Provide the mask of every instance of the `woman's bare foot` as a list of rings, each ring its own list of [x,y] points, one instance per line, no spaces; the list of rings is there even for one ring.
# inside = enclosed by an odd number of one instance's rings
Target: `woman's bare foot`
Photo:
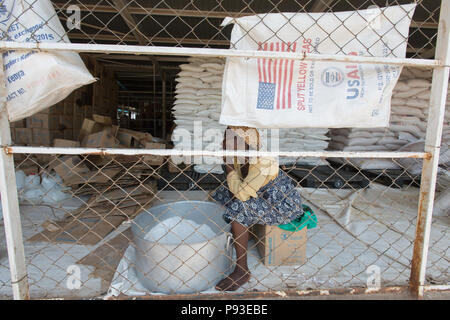
[[[249,270],[243,270],[240,268],[236,267],[232,274],[231,274],[227,277],[219,282],[215,287],[217,290],[222,291],[235,291],[241,287],[243,285],[249,281],[251,275]]]

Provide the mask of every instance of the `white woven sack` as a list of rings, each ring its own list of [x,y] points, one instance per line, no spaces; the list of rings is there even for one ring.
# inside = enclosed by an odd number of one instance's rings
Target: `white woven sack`
[[[6,105],[10,122],[14,122],[30,116],[58,103],[69,95],[73,90],[96,81],[86,68],[79,55],[73,52],[53,52],[23,51],[17,50],[3,52],[3,61],[6,78],[6,86],[8,93]],[[0,31],[6,41],[25,42],[70,42],[62,25],[50,1],[46,0],[5,0],[1,3],[3,10],[0,19]]]
[[[281,128],[310,127],[336,128],[341,127],[387,127],[389,122],[391,96],[401,71],[401,67],[391,65],[384,68],[374,64],[340,63],[333,62],[294,60],[277,60],[258,58],[241,58],[233,57],[227,59],[224,73],[222,111],[220,122],[227,125],[242,125],[261,128]],[[231,45],[232,49],[295,52],[301,57],[302,52],[310,53],[376,56],[381,57],[385,56],[401,58],[405,57],[409,28],[416,4],[410,4],[383,8],[354,11],[325,13],[273,13],[235,18],[226,18],[222,25],[234,24],[231,36]],[[370,22],[377,20],[376,27]]]

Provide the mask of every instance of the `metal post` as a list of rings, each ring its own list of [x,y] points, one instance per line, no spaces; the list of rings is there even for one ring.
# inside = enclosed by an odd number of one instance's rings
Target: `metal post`
[[[162,73],[162,118],[161,116],[162,124],[162,139],[166,139],[167,133],[167,112],[166,93],[166,74],[164,73]]]
[[[156,74],[156,67],[154,63],[153,66],[153,136],[156,136],[156,114],[156,77],[155,72]]]
[[[7,154],[5,148],[11,144],[11,135],[9,122],[5,106],[7,92],[6,92],[3,68],[0,68],[0,146],[3,148],[0,151],[0,189],[8,255],[14,300],[29,299],[29,291],[24,249],[20,215],[16,183],[14,163],[12,154]],[[0,54],[0,66],[3,66],[3,60]]]
[[[413,294],[418,298],[423,298],[429,241],[431,229],[433,207],[438,166],[443,125],[449,76],[450,54],[449,46],[450,38],[449,28],[450,24],[450,0],[442,0],[441,6],[436,53],[436,59],[441,60],[441,67],[435,67],[433,74],[430,103],[430,109],[427,126],[427,131],[425,145],[425,151],[429,153],[431,157],[424,159],[423,165],[418,213],[416,231],[410,279],[410,288]]]

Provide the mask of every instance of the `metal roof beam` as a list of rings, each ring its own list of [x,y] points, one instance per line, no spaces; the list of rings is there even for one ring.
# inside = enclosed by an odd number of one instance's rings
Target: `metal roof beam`
[[[180,44],[201,45],[207,45],[229,46],[230,43],[229,40],[221,40],[199,39],[185,38],[163,37],[153,37],[149,39],[153,43]],[[87,40],[94,41],[92,40],[103,41],[115,41],[134,42],[138,42],[135,37],[130,35],[119,38],[113,35],[97,34],[75,33],[68,33],[69,39],[80,40]]]
[[[145,46],[150,42],[145,35],[139,29],[138,25],[129,11],[128,6],[123,0],[112,0],[114,4],[117,8],[121,16],[140,45]],[[147,56],[152,62],[155,69],[155,72],[162,75],[161,67],[155,57],[151,56]]]
[[[256,13],[234,12],[226,12],[214,11],[196,10],[174,9],[169,9],[146,7],[127,6],[127,11],[131,14],[139,15],[166,16],[192,17],[207,18],[220,18],[222,19],[226,17],[240,17],[252,15]],[[118,10],[112,6],[102,5],[84,4],[79,6],[81,11],[88,12],[118,13]],[[413,21],[410,26],[414,28],[431,29],[438,29],[438,23],[436,22]],[[334,0],[316,0],[310,12],[320,12],[326,9]],[[66,4],[60,3],[53,3],[56,10],[62,10],[69,6],[71,3]]]
[[[93,55],[93,57],[102,59],[113,60],[123,60],[142,61],[148,61],[148,59],[144,56],[128,55],[104,54],[101,54],[97,55]],[[168,56],[167,57],[161,56],[157,56],[156,59],[160,62],[188,62],[188,57],[184,57]]]

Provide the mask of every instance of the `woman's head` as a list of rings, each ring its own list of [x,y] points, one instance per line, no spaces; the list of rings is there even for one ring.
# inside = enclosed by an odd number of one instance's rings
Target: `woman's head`
[[[257,129],[243,126],[228,126],[225,132],[225,136],[224,141],[226,141],[226,149],[230,150],[259,150],[261,146],[260,136]]]

